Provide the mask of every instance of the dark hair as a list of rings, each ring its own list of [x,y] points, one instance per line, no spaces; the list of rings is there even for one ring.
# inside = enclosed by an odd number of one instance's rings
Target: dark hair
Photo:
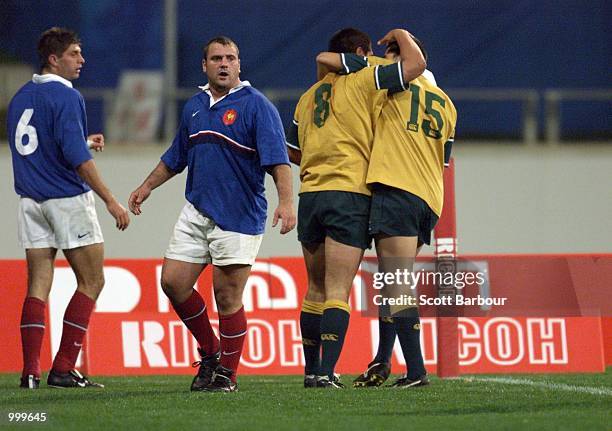
[[[371,41],[369,36],[365,33],[354,28],[344,28],[333,34],[329,41],[328,52],[341,53],[348,52],[355,53],[358,48],[362,48],[366,53],[371,50]]]
[[[59,57],[73,44],[82,44],[76,32],[65,28],[54,27],[47,30],[41,34],[38,44],[38,53],[40,61],[41,70],[48,66],[48,57],[53,54]]]
[[[400,54],[400,49],[398,43],[394,41],[392,42],[391,42],[387,45],[386,52],[389,52],[393,54],[398,55]],[[417,38],[416,37],[411,35],[412,38],[419,48],[426,62],[428,60],[428,56],[427,52],[424,47],[423,43]]]
[[[239,49],[237,44],[231,39],[225,36],[217,36],[208,41],[205,45],[203,49],[203,59],[206,60],[207,56],[208,50],[211,44],[216,43],[226,46],[234,46],[236,50],[238,56],[239,58]]]

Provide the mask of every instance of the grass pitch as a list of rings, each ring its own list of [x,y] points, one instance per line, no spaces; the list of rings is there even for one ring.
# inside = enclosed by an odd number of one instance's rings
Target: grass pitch
[[[239,430],[374,430],[385,429],[478,430],[482,429],[511,430],[612,429],[612,367],[604,374],[470,376],[454,380],[441,380],[433,377],[431,386],[411,389],[380,388],[335,390],[303,389],[301,376],[277,376],[239,377],[239,392],[230,394],[189,393],[190,376],[104,377],[96,379],[107,385],[105,389],[51,389],[43,383],[37,392],[18,389],[18,375],[0,375],[0,429],[50,429],[77,430],[156,429],[185,431],[190,429]],[[48,418],[45,423],[10,424],[8,420],[8,412],[46,412]],[[344,383],[352,382],[352,376],[343,376]]]

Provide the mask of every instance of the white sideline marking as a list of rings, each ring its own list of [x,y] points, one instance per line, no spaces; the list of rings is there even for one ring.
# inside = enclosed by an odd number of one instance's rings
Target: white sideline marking
[[[494,377],[458,377],[457,380],[497,383],[515,385],[523,385],[543,388],[547,389],[586,393],[593,395],[612,396],[612,389],[583,386],[579,386],[559,383],[553,383],[542,381],[535,381],[527,379],[501,378],[503,377],[496,378]]]

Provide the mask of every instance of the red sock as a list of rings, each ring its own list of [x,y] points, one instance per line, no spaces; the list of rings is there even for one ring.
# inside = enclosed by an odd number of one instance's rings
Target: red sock
[[[221,354],[220,365],[234,371],[232,379],[235,381],[236,373],[241,355],[245,336],[247,331],[247,323],[244,309],[242,306],[238,311],[232,314],[219,316],[219,330],[221,338]]]
[[[83,341],[88,325],[90,317],[95,305],[95,301],[79,291],[76,291],[67,307],[64,315],[62,336],[60,346],[52,367],[53,371],[64,374],[74,369],[77,358],[82,346]]]
[[[173,306],[176,312],[183,322],[191,332],[206,355],[216,354],[219,350],[219,341],[214,333],[207,314],[207,308],[203,299],[199,293],[194,289],[190,297],[183,303]]]
[[[24,377],[30,374],[40,378],[41,371],[40,368],[40,352],[45,329],[45,311],[46,305],[44,301],[34,297],[26,297],[23,304],[20,328],[22,343],[23,360],[24,364],[22,375]]]

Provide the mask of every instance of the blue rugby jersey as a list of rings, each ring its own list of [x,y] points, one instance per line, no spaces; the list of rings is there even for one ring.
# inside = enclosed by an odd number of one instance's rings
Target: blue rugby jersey
[[[7,119],[9,143],[12,155],[15,191],[19,196],[31,198],[39,202],[49,199],[75,196],[91,190],[76,172],[76,168],[84,162],[92,158],[87,146],[87,130],[84,100],[79,92],[72,88],[71,82],[54,74],[36,75],[18,91],[9,104]]]
[[[281,164],[289,164],[283,127],[277,110],[261,93],[244,81],[226,96],[211,105],[211,97],[204,91],[191,98],[184,107],[178,132],[170,148],[160,158],[172,171],[179,173],[188,168],[185,197],[201,212],[212,219],[224,230],[253,235],[264,233],[267,209],[267,203],[264,192],[264,177],[269,168]]]

